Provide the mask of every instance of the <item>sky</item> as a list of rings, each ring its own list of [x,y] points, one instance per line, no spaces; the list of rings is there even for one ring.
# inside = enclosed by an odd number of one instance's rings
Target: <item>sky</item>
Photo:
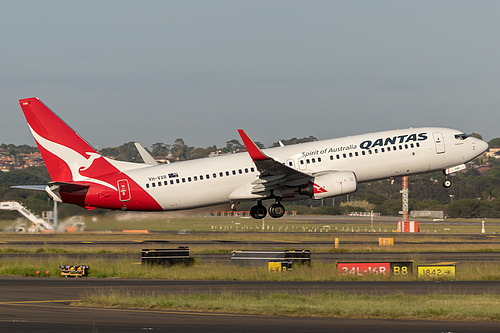
[[[157,141],[172,144],[177,138],[194,147],[225,146],[226,141],[238,138],[237,129],[244,128],[252,139],[268,146],[281,139],[310,136],[325,139],[390,129],[425,126],[451,127],[467,133],[480,133],[486,141],[499,137],[500,84],[499,1],[382,1],[234,1],[168,1],[164,0],[132,1],[14,1],[0,0],[0,143],[34,144],[18,102],[21,98],[37,96],[96,148],[114,147],[135,140],[147,148]]]

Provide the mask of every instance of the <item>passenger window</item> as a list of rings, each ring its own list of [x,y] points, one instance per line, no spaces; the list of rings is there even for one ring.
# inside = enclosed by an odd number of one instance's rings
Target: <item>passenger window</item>
[[[366,153],[363,149],[362,154],[364,157]]]
[[[210,178],[209,174],[206,174],[206,179],[209,179]]]
[[[321,157],[318,157],[318,162],[321,162]]]
[[[157,185],[154,183],[152,183],[152,187],[155,187]]]
[[[216,173],[213,173],[212,177],[213,175],[213,178],[216,178]]]
[[[172,180],[170,180],[170,184],[173,185],[174,183],[174,181]]]
[[[338,159],[340,159],[340,155],[337,154],[336,157]]]
[[[252,166],[251,168],[251,172],[254,172],[254,168]]]
[[[164,181],[164,185],[167,186],[168,185],[168,181]]]
[[[383,148],[381,148],[381,152],[384,153],[385,151],[385,149]]]
[[[195,176],[193,177],[194,181],[197,181],[197,176]]]
[[[345,158],[348,156],[344,153],[343,156]]]
[[[330,156],[330,160],[333,160],[334,158],[331,154]]]
[[[304,164],[304,160],[300,160],[300,164],[304,165],[302,164]]]
[[[149,188],[150,187],[149,182],[147,185],[146,183],[146,188]]]
[[[242,169],[239,169],[238,173],[239,171],[239,174],[242,174]]]
[[[186,179],[184,178],[182,178],[182,182],[185,183],[186,181]]]
[[[176,179],[176,183],[179,184],[180,183],[179,179]]]
[[[158,182],[158,183],[159,188],[162,184],[161,182]]]
[[[351,153],[349,153],[349,157],[353,157],[353,154]]]
[[[203,175],[200,175],[200,180],[203,180]]]
[[[192,181],[191,177],[188,177],[188,182],[191,182]]]
[[[248,168],[245,168],[245,173],[248,173],[249,172]]]
[[[306,161],[307,164],[310,164],[310,160],[308,158]]]
[[[312,160],[312,163],[315,163],[315,158],[312,158],[311,162]]]
[[[223,172],[219,172],[219,176],[222,177],[223,177]]]

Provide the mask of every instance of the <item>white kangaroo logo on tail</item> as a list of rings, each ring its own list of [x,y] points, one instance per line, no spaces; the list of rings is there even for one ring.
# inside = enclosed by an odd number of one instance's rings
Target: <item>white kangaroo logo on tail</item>
[[[71,149],[58,143],[53,142],[42,137],[35,132],[30,125],[30,129],[36,141],[45,149],[60,158],[66,163],[72,174],[72,181],[76,182],[79,181],[85,181],[100,184],[117,191],[117,187],[98,179],[85,177],[80,174],[80,171],[84,171],[90,168],[95,160],[102,157],[101,155],[91,152],[86,152],[89,157],[88,159]]]
[[[79,171],[84,171],[88,169],[93,164],[94,160],[98,159],[98,158],[102,157],[102,156],[96,153],[88,152],[85,153],[90,156],[89,159],[86,160],[86,164],[85,164],[79,168]]]

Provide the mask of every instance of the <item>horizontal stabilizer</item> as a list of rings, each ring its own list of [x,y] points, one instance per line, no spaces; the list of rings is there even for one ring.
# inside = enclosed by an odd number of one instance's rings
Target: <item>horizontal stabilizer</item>
[[[46,185],[21,185],[11,186],[12,189],[23,189],[28,190],[45,191],[54,198],[54,191],[68,193],[76,192],[76,191],[89,189],[90,185],[86,185],[73,183],[59,182],[51,182]]]
[[[47,185],[18,185],[16,186],[12,186],[9,188],[14,189],[21,189],[32,190],[41,191],[45,191]]]
[[[59,189],[59,192],[63,192],[68,193],[75,192],[80,190],[84,190],[88,189],[91,185],[86,185],[73,183],[61,182],[50,182],[49,185],[51,189]]]

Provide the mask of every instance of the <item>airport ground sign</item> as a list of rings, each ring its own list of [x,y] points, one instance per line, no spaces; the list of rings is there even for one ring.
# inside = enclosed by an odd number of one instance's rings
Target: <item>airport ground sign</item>
[[[367,275],[391,275],[404,276],[412,274],[412,262],[337,262],[337,270],[339,275],[346,276],[357,276],[359,277]]]

